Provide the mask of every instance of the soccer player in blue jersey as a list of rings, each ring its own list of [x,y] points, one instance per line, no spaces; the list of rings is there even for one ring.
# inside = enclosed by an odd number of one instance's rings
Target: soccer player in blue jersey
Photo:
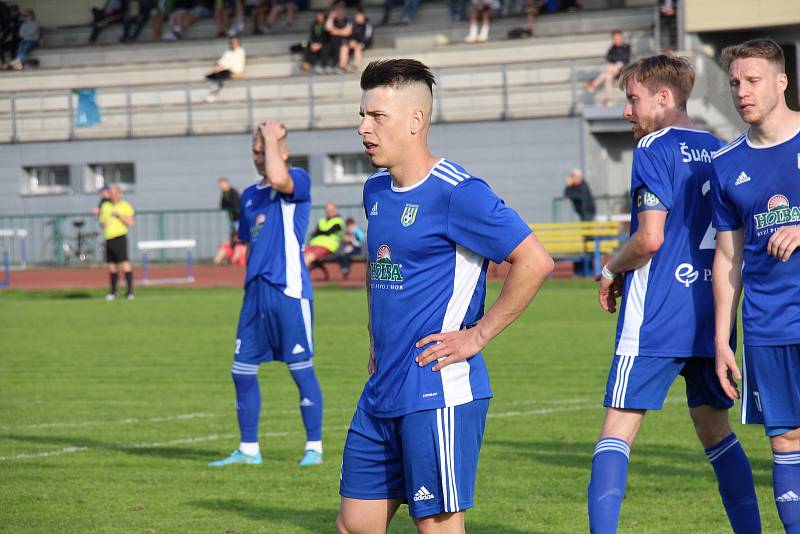
[[[497,196],[486,183],[449,160],[431,155],[428,144],[434,77],[426,66],[411,58],[371,62],[362,75],[361,121],[358,130],[371,163],[381,169],[366,181],[363,198],[368,223],[367,248],[370,261],[367,282],[370,342],[369,377],[357,406],[344,446],[340,488],[341,504],[337,525],[338,532],[352,534],[383,533],[400,505],[406,501],[419,532],[464,532],[464,510],[473,507],[477,465],[491,391],[482,349],[523,312],[553,268],[553,262],[524,221]],[[484,314],[488,260],[512,263],[498,301]]]
[[[605,401],[606,415],[593,457],[588,496],[590,531],[596,534],[615,533],[625,491],[630,450],[647,410],[660,410],[671,385],[680,374],[685,378],[687,403],[696,432],[717,477],[719,492],[733,530],[737,533],[760,533],[760,523],[750,464],[728,421],[728,409],[734,404],[725,394],[715,376],[713,303],[710,277],[715,245],[710,201],[711,154],[723,144],[708,132],[694,129],[685,107],[694,83],[694,70],[684,58],[659,55],[637,60],[622,71],[620,85],[628,97],[623,116],[631,123],[638,144],[634,151],[631,181],[632,201],[631,238],[603,269],[599,289],[600,306],[608,312],[616,312],[616,298],[622,295],[615,345],[615,354],[608,378]],[[732,342],[730,330],[724,343]]]
[[[257,375],[260,363],[279,361],[286,363],[300,393],[300,409],[307,436],[306,447],[300,466],[322,464],[322,392],[313,368],[313,313],[312,288],[308,271],[303,260],[303,242],[308,227],[311,205],[311,179],[305,170],[286,166],[289,155],[286,128],[279,121],[268,121],[260,125],[253,138],[253,159],[257,172],[264,178],[258,183],[250,186],[242,193],[238,234],[239,240],[249,245],[244,297],[237,330],[232,375],[236,391],[238,420],[241,437],[239,448],[228,457],[208,464],[214,466],[262,463],[258,440],[258,427],[261,399]]]
[[[800,533],[800,254],[795,253],[800,243],[800,114],[787,108],[784,95],[788,83],[783,52],[772,39],[757,39],[726,48],[722,53],[723,66],[727,68],[734,105],[749,128],[738,138],[716,153],[713,160],[715,175],[712,186],[715,224],[718,230],[716,254],[713,267],[713,284],[716,318],[716,352],[717,372],[721,385],[731,399],[739,397],[736,380],[742,380],[742,423],[763,424],[773,452],[773,492],[779,515],[787,533]],[[723,341],[734,328],[742,288],[745,292],[742,313],[744,335],[743,374],[736,364],[734,350]]]

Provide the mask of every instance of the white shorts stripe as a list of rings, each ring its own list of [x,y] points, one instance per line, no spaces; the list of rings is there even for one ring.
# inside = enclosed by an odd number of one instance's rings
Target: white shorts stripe
[[[747,424],[747,414],[749,393],[748,386],[747,368],[746,361],[746,353],[744,345],[742,347],[742,369],[741,367],[742,377],[741,414],[741,424]]]
[[[451,509],[454,505],[454,511],[457,512],[460,510],[456,477],[454,443],[456,425],[455,424],[455,407],[450,407],[450,433],[449,440],[450,438],[450,444],[449,451],[450,455],[449,459],[450,463],[450,474],[452,489],[452,502]]]
[[[301,306],[302,314],[304,322],[305,330],[309,351],[313,353],[313,343],[312,320],[311,308],[310,303],[308,299],[301,299]]]
[[[436,410],[439,453],[440,469],[442,492],[442,497],[445,511],[448,511],[448,506],[446,478],[445,441],[443,433],[442,408]]]
[[[630,374],[634,364],[635,356],[629,356],[629,362],[626,367],[623,385],[620,400],[620,408],[624,408],[627,390]]]

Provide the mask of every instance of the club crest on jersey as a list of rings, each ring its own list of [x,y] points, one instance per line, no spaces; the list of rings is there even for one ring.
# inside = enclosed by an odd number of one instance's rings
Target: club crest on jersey
[[[419,210],[419,205],[409,203],[405,205],[403,212],[401,216],[401,223],[403,227],[408,227],[414,224],[417,214]]]
[[[403,277],[401,271],[401,265],[392,262],[390,246],[383,244],[378,249],[375,262],[370,263],[370,280],[394,282],[403,282]]]
[[[255,220],[255,224],[250,231],[251,235],[251,239],[255,239],[258,235],[266,219],[266,214],[262,213],[257,216]]]
[[[784,223],[800,221],[800,206],[791,206],[787,197],[781,193],[773,196],[768,200],[766,212],[758,213],[754,215],[757,230]]]

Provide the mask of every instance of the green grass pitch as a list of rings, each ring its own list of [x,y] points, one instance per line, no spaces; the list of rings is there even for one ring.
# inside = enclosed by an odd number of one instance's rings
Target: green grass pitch
[[[234,450],[238,442],[230,364],[241,289],[142,288],[134,301],[103,302],[101,292],[0,293],[0,532],[207,532],[332,533],[338,506],[338,475],[345,432],[366,376],[367,348],[364,291],[329,288],[316,290],[316,366],[325,396],[325,464],[317,468],[297,468],[304,442],[296,389],[284,364],[263,365],[260,374],[263,396],[261,439],[265,465],[210,469],[205,464]],[[615,317],[602,313],[596,302],[595,285],[587,281],[548,282],[528,312],[485,350],[494,391],[479,468],[475,509],[467,513],[467,532],[488,534],[578,533],[588,531],[585,498],[593,445],[603,416],[601,405],[612,349]],[[622,510],[620,533],[722,533],[730,531],[717,493],[715,479],[693,431],[683,399],[683,383],[678,380],[663,411],[648,414],[632,454],[627,497]],[[771,457],[760,427],[744,427],[733,424],[752,461],[765,532],[781,532],[771,495]],[[394,533],[414,532],[406,507],[401,508],[390,531]],[[494,301],[500,285],[492,284],[489,301]]]

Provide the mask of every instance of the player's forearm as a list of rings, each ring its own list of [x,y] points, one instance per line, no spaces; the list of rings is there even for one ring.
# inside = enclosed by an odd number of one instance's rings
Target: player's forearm
[[[267,178],[273,188],[278,191],[285,194],[292,194],[294,190],[293,183],[285,161],[281,157],[279,144],[278,140],[270,137],[266,139],[266,168]]]
[[[742,287],[741,263],[728,256],[718,249],[716,253],[712,269],[712,288],[714,300],[715,320],[715,344],[719,346],[728,346],[731,333],[735,324]]]
[[[509,257],[511,266],[499,296],[497,300],[475,327],[478,336],[483,346],[485,346],[523,313],[554,268],[553,260],[536,239],[531,234]]]
[[[656,245],[656,239],[646,236],[640,232],[636,232],[616,255],[608,262],[607,266],[610,271],[614,273],[622,273],[635,270],[644,265],[654,256],[658,249]]]

